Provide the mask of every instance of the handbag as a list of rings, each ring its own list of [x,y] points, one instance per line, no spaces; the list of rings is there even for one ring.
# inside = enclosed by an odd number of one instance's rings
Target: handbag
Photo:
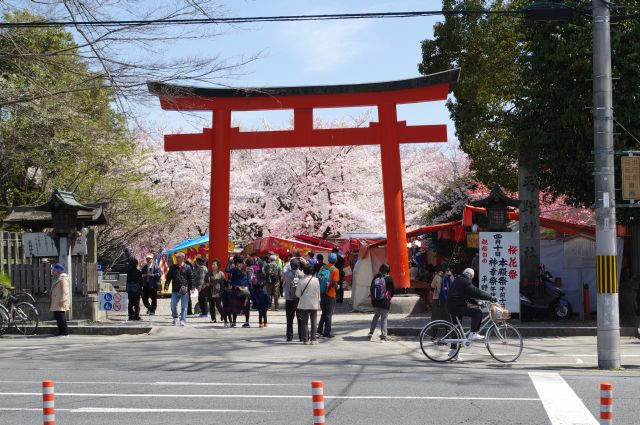
[[[248,297],[250,294],[250,292],[248,288],[243,286],[236,286],[235,288],[236,294],[237,296],[241,296]]]

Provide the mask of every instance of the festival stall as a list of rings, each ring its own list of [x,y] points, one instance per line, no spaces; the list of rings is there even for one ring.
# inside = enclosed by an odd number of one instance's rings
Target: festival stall
[[[304,257],[309,250],[315,253],[315,254],[322,253],[326,259],[332,248],[330,247],[314,245],[304,242],[271,236],[267,237],[259,238],[252,243],[249,249],[261,256],[266,255],[271,252],[272,252],[284,259],[289,254],[291,254],[295,251],[299,251]],[[248,248],[245,248],[245,252],[247,252]]]
[[[592,239],[596,232],[594,227],[540,217],[540,226],[557,232],[562,236],[554,240],[542,240],[540,249],[541,261],[554,277],[560,280],[567,299],[574,307],[575,312],[582,308],[583,296],[583,285],[587,285],[590,294],[588,310],[593,313],[596,308],[595,263],[595,243]],[[386,240],[361,247],[359,260],[354,269],[354,278],[352,299],[354,310],[363,311],[371,310],[369,291],[371,280],[381,264],[387,262]],[[436,233],[436,239],[447,238],[467,249],[478,249],[472,242],[474,233],[465,231],[474,224],[474,214],[487,214],[484,208],[465,206],[462,220],[431,226],[426,226],[407,233],[407,241],[416,241],[418,237],[431,233]],[[617,226],[618,280],[620,279],[624,247],[623,238],[627,229],[623,226]],[[517,222],[512,225],[513,231],[518,231],[519,213],[509,211],[508,218]],[[429,264],[438,265],[443,259],[438,258],[431,252],[426,257]],[[412,278],[412,288],[420,290],[424,285]]]

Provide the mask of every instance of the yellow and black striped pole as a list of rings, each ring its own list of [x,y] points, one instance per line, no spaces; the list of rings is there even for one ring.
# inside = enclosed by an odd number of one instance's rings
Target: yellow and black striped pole
[[[597,290],[598,294],[611,294],[618,293],[617,270],[617,256],[606,256],[602,255],[600,256],[596,256],[596,276]]]

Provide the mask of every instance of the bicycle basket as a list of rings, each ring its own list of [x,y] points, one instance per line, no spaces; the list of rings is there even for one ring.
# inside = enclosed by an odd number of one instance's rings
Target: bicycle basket
[[[490,312],[491,316],[494,321],[499,322],[505,321],[510,319],[511,315],[508,309],[507,309],[501,305],[496,303],[492,303],[490,308]]]

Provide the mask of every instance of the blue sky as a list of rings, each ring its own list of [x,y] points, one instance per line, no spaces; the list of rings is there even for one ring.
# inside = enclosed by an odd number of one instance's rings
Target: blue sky
[[[244,24],[228,30],[216,38],[176,43],[166,55],[191,55],[218,54],[231,59],[259,54],[260,58],[244,67],[240,76],[225,80],[224,84],[243,87],[308,85],[358,83],[403,79],[419,76],[417,65],[421,59],[420,41],[432,36],[433,24],[442,17],[407,18]],[[432,10],[441,9],[441,1],[398,0],[394,1],[330,0],[321,2],[305,0],[235,0],[225,2],[231,17],[311,14]],[[454,141],[454,129],[444,102],[399,106],[398,118],[413,124],[425,124],[448,123],[450,141]],[[273,112],[237,113],[232,118],[235,124],[250,128],[258,126],[263,118],[274,127],[282,127],[288,124],[290,112]],[[178,127],[183,131],[198,131],[201,123],[175,112],[161,112],[157,106],[148,110],[150,120],[162,122],[167,130]],[[319,110],[315,114],[327,120],[360,113],[356,110]],[[371,119],[377,119],[374,110]]]

